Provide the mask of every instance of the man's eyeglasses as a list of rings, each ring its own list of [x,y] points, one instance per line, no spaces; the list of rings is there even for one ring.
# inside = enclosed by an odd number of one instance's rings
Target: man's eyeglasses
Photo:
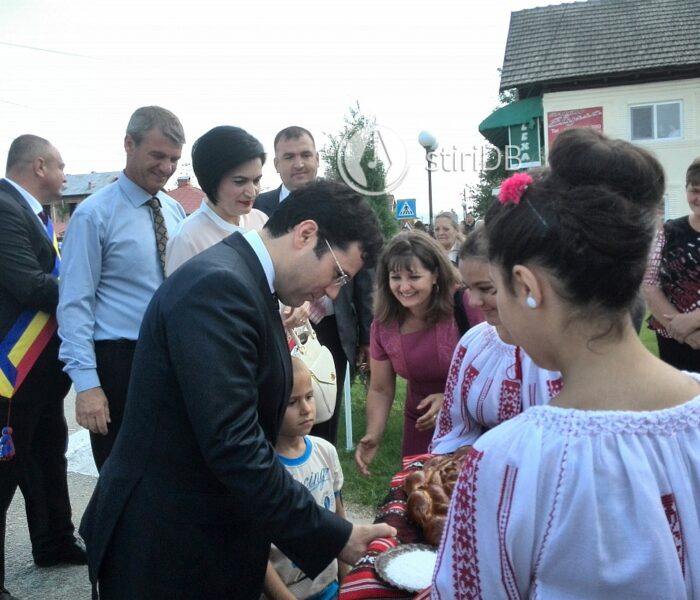
[[[331,246],[325,237],[324,240],[336,264],[340,276],[333,281],[332,285],[336,287],[342,287],[348,283],[351,277],[345,273],[338,260]]]

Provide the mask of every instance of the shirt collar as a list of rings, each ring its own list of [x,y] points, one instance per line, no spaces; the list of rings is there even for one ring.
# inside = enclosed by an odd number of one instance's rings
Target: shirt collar
[[[15,187],[25,200],[34,213],[38,215],[44,210],[40,202],[30,193],[21,186],[9,178],[5,177],[6,181]]]
[[[291,192],[286,187],[284,184],[282,184],[279,196],[279,201],[281,202],[287,198]]]
[[[121,190],[134,207],[138,207],[143,205],[154,196],[160,198],[163,192],[159,191],[155,194],[151,194],[142,188],[134,182],[126,175],[125,170],[120,174],[117,182]]]
[[[234,224],[227,221],[222,218],[217,214],[209,203],[208,199],[204,198],[201,203],[200,210],[219,227],[229,233],[233,233],[237,231],[243,231],[243,226]]]
[[[269,252],[264,244],[260,235],[257,230],[251,230],[244,234],[244,237],[251,247],[258,258],[264,271],[271,293],[274,294],[275,292],[274,284],[275,276],[274,266]]]

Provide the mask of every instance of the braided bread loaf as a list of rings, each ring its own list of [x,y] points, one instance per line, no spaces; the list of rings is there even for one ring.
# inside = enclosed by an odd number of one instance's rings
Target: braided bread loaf
[[[427,543],[437,546],[440,542],[445,523],[451,495],[457,480],[462,463],[470,447],[464,447],[452,454],[435,456],[425,463],[422,470],[414,471],[407,476],[404,482],[403,489],[407,496],[407,518],[421,528]]]

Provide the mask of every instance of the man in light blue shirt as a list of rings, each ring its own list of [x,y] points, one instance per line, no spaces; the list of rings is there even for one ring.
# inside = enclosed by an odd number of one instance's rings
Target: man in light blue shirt
[[[59,332],[61,339],[60,357],[76,389],[76,421],[90,431],[93,454],[98,470],[109,455],[120,426],[128,386],[132,357],[144,312],[153,294],[163,281],[163,262],[167,236],[185,216],[183,207],[161,190],[176,169],[185,139],[182,126],[175,115],[163,108],[152,106],[137,109],[130,119],[125,136],[126,167],[116,182],[98,191],[80,204],[71,218],[62,248],[62,263],[58,312]]]

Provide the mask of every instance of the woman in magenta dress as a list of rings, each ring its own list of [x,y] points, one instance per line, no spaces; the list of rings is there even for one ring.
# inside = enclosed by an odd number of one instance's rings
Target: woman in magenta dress
[[[453,351],[461,335],[455,316],[455,292],[458,287],[459,275],[437,242],[424,233],[413,231],[399,234],[388,243],[377,265],[374,320],[371,327],[370,354],[371,379],[366,402],[367,423],[365,436],[359,441],[355,456],[357,466],[363,474],[369,475],[368,468],[377,453],[395,396],[396,374],[407,380],[402,451],[402,457],[427,452],[433,434],[436,418],[442,404],[444,388]],[[469,308],[466,293],[458,296],[464,307],[469,325],[473,325],[484,320],[481,311]]]

